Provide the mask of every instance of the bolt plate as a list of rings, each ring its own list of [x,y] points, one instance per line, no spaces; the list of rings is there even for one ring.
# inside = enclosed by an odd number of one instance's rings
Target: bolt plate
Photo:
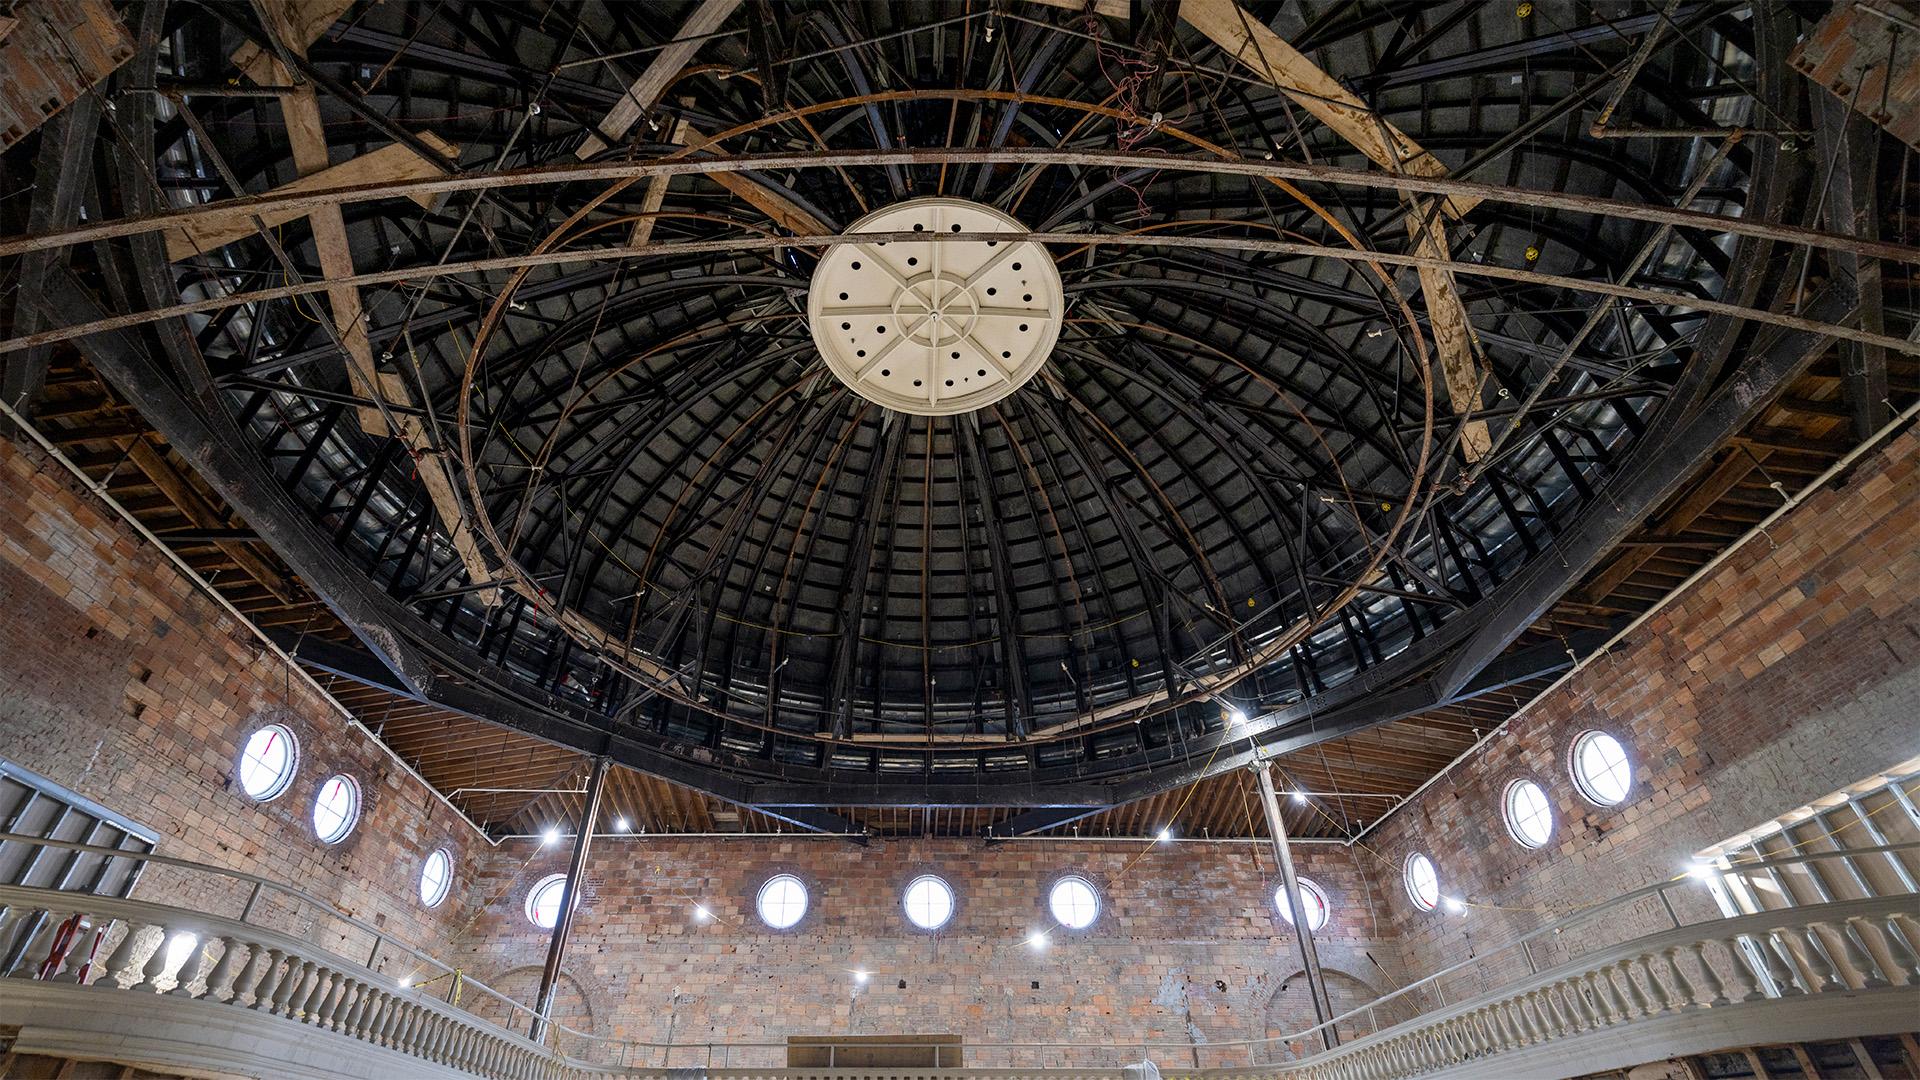
[[[1063,309],[1062,286],[1051,255],[1032,242],[930,241],[847,243],[831,248],[813,273],[808,305],[811,334],[832,372],[853,390],[879,405],[918,415],[950,415],[970,411],[1003,399],[1033,377],[1043,367],[1058,337]],[[876,211],[848,227],[847,234],[920,231],[931,233],[1026,232],[1020,222],[993,208],[961,199],[929,198],[902,202]]]

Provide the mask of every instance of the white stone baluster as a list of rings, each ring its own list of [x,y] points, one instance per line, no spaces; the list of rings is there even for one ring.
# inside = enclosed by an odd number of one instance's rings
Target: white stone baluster
[[[1786,931],[1783,927],[1758,938],[1769,976],[1782,996],[1797,996],[1804,992],[1799,985],[1800,976],[1793,957],[1784,940]]]
[[[1866,946],[1866,939],[1859,918],[1855,917],[1830,926],[1842,944],[1842,950],[1847,963],[1861,979],[1862,988],[1884,988],[1892,985],[1879,963]]]
[[[1576,1018],[1576,1030],[1582,1032],[1594,1030],[1600,1026],[1592,1009],[1584,981],[1576,976],[1561,983],[1563,996]]]
[[[43,913],[41,919],[15,968],[9,973],[9,977],[32,980],[37,978],[51,956],[61,924],[66,916],[62,913],[49,911]]]
[[[1533,1035],[1524,1013],[1510,997],[1499,1004],[1508,1024],[1513,1036],[1512,1046],[1521,1046],[1530,1045],[1533,1041]]]
[[[451,1036],[451,1023],[449,1019],[436,1013],[429,1013],[429,1031],[423,1053],[433,1062],[445,1064]]]
[[[355,1038],[378,1045],[388,999],[386,992],[377,986],[369,984],[363,993],[362,1002],[358,1008],[358,1019],[354,1029]]]
[[[1828,957],[1825,941],[1815,925],[1800,927],[1799,934],[1805,943],[1807,969],[1813,974],[1811,992],[1821,993],[1845,988],[1845,984],[1838,974],[1837,968]]]
[[[219,993],[223,990],[231,990],[228,1000],[238,992],[233,987],[233,978],[237,973],[240,944],[236,939],[229,937],[210,937],[206,945],[209,950],[217,943],[220,947],[219,957],[205,977],[205,991],[202,999],[218,1001],[222,1000]]]
[[[455,1021],[452,1026],[448,1049],[448,1063],[453,1067],[468,1071],[470,1062],[468,1056],[472,1033],[471,1028],[463,1022]]]
[[[103,982],[115,988],[123,988],[135,978],[138,950],[138,939],[142,933],[142,927],[131,922],[123,922],[124,932],[105,962],[103,976],[96,981],[96,985]]]
[[[1606,968],[1598,968],[1588,973],[1587,978],[1592,986],[1595,999],[1603,1013],[1605,1020],[1605,1026],[1611,1027],[1630,1018],[1625,1003]]]
[[[1578,1016],[1565,1001],[1564,982],[1558,982],[1544,987],[1541,992],[1552,1016],[1557,1034],[1564,1035],[1573,1033],[1579,1029]]]
[[[285,953],[276,948],[268,947],[264,952],[265,959],[260,980],[252,988],[252,1000],[248,1007],[253,1010],[267,1011],[271,1012],[273,999],[286,975],[282,962]]]
[[[419,1020],[419,1009],[410,999],[400,1002],[398,1023],[395,1029],[393,1047],[399,1051],[411,1053],[413,1048],[412,1039]]]
[[[1621,960],[1611,967],[1616,971],[1624,985],[1623,990],[1629,1007],[1625,1017],[1630,1020],[1653,1015],[1654,1011],[1648,999],[1636,980],[1630,960]]]
[[[307,993],[297,1000],[292,1016],[310,1025],[317,1022],[318,1012],[333,974],[331,970],[323,965],[315,964],[311,985]]]
[[[399,995],[391,993],[383,993],[382,1011],[375,1029],[375,1039],[381,1046],[396,1047],[395,1036],[403,1017],[405,1002]]]
[[[271,1006],[271,1013],[280,1016],[291,1016],[295,1007],[294,1003],[300,1000],[299,993],[312,971],[314,964],[290,955],[287,960],[285,976],[276,989]]]
[[[1629,960],[1627,968],[1630,978],[1636,966],[1644,976],[1647,987],[1647,997],[1649,1008],[1649,1015],[1659,1015],[1670,1011],[1674,1006],[1673,1000],[1659,977],[1653,956],[1648,953]]]
[[[1910,944],[1910,939],[1906,936],[1905,927],[1897,914],[1883,917],[1877,921],[1891,960],[1901,969],[1903,985],[1920,987],[1920,958]]]
[[[358,979],[342,976],[340,1000],[335,1004],[329,1024],[330,1030],[343,1034],[349,1034],[353,1031],[352,1021],[361,998],[367,986]]]
[[[129,988],[138,991],[158,992],[157,981],[164,975],[167,965],[167,957],[168,947],[174,933],[170,926],[161,925],[159,937],[141,972],[141,981]]]
[[[1705,1003],[1708,1007],[1719,1007],[1730,1004],[1726,986],[1712,965],[1708,952],[1703,941],[1696,941],[1687,946],[1701,972],[1701,977],[1710,996]]]
[[[361,1038],[365,1014],[372,992],[371,985],[357,979],[349,980],[349,992],[351,999],[346,1008],[342,1009],[335,1029],[343,1034],[356,1038]]]
[[[1720,943],[1727,953],[1730,966],[1730,972],[1740,993],[1734,1001],[1745,1002],[1761,1000],[1766,996],[1760,985],[1758,978],[1759,973],[1752,965],[1752,959],[1743,943],[1744,939],[1737,937],[1720,938]]]
[[[247,1007],[257,1007],[262,981],[266,978],[272,962],[268,955],[269,950],[263,946],[249,944],[246,966],[234,984],[234,993],[229,1002],[237,1006],[242,1004],[241,997],[247,998]]]
[[[202,962],[209,944],[209,935],[195,935],[193,943],[174,972],[175,983],[168,996],[195,997],[190,986],[198,979]]]
[[[317,1021],[317,1025],[336,1032],[345,1013],[352,981],[345,973],[333,972],[328,993],[321,1003]]]

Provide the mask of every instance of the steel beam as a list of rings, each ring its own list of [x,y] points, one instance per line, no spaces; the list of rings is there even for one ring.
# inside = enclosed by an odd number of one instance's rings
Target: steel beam
[[[1631,460],[1586,509],[1575,528],[1555,540],[1551,557],[1533,560],[1494,597],[1491,607],[1475,613],[1478,629],[1436,679],[1444,697],[1464,687],[1562,595],[1657,510],[1706,460],[1761,412],[1832,343],[1828,336],[1799,331],[1783,333],[1752,353],[1729,380],[1713,392],[1698,413],[1659,444],[1636,446]],[[1822,321],[1838,322],[1852,305],[1831,290],[1806,307],[1807,313]]]
[[[1276,858],[1281,874],[1283,892],[1295,934],[1300,961],[1307,980],[1314,1013],[1324,1049],[1331,1050],[1340,1045],[1336,1029],[1326,1023],[1332,1016],[1308,913],[1301,908],[1299,883],[1294,867],[1284,820],[1281,814],[1268,763],[1260,762],[1253,767]]]
[[[550,938],[528,1037],[537,1044],[543,1042],[548,1026],[561,964],[568,943],[584,867],[590,852],[595,823],[602,800],[609,759],[603,755],[596,758],[586,791],[585,802],[576,828],[574,845],[562,891],[560,904]]]

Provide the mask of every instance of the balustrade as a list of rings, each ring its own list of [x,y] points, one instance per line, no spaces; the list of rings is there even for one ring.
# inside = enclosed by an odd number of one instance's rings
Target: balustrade
[[[1533,940],[1561,932],[1598,912],[1648,900],[1650,890],[1641,890],[1522,937],[1479,958],[1483,971],[1452,969],[1377,999],[1328,1022],[1368,1033],[1306,1059],[1254,1066],[1287,1046],[1317,1042],[1317,1028],[1269,1040],[1209,1045],[1207,1049],[1229,1072],[1260,1080],[1386,1080],[1453,1070],[1599,1033],[1611,1042],[1619,1029],[1695,1012],[1751,1008],[1781,996],[1791,1008],[1837,993],[1908,996],[1920,983],[1911,894],[1830,902],[1682,925],[1590,951],[1541,972],[1521,971],[1517,982],[1445,1004],[1384,1030],[1372,1021],[1421,1000],[1447,1001],[1440,983],[1458,973],[1484,986]],[[702,1049],[594,1040],[555,1025],[573,1056],[564,1056],[311,944],[246,922],[135,901],[4,885],[0,890],[1,976],[182,1003],[180,1007],[229,1009],[265,1024],[295,1025],[490,1080],[556,1080],[593,1075],[658,1074],[647,1059],[658,1050],[657,1065],[690,1064],[684,1051]],[[1044,1071],[1055,1076],[1118,1077],[1117,1065],[1177,1049],[1157,1044],[1105,1047],[1002,1044],[978,1049],[1005,1056],[1009,1074],[1023,1053],[1038,1062],[1093,1061],[1105,1069]],[[779,1043],[705,1047],[707,1067],[717,1080],[794,1076],[788,1069],[732,1070],[714,1063],[775,1056]],[[1555,956],[1585,944],[1568,937],[1556,945]]]
[[[31,928],[32,936],[11,968],[0,972],[7,978],[78,984],[97,991],[152,995],[269,1015],[282,1021],[339,1035],[492,1080],[538,1080],[579,1074],[535,1043],[435,1000],[400,990],[392,979],[270,931],[227,920],[134,901],[0,885],[0,899],[9,917],[0,921],[0,945],[9,942],[8,933]],[[88,958],[106,950],[106,960],[94,964]]]

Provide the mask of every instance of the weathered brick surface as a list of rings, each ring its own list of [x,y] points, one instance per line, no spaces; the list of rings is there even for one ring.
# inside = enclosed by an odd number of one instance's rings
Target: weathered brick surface
[[[1399,933],[1408,970],[1418,976],[1488,949],[1558,913],[1676,875],[1695,852],[1920,752],[1920,450],[1920,436],[1909,431],[1754,539],[1602,657],[1536,703],[1496,738],[1367,838],[1386,886],[1383,919]],[[1578,792],[1567,768],[1571,744],[1588,729],[1606,730],[1627,745],[1635,770],[1633,789],[1620,807],[1596,807]],[[1523,849],[1504,830],[1499,803],[1506,784],[1521,775],[1539,780],[1552,800],[1557,825],[1550,843],[1538,851]],[[1397,883],[1400,862],[1415,849],[1433,856],[1445,890],[1479,904],[1463,916],[1418,912]],[[1649,905],[1631,925],[1666,926],[1659,908]],[[1707,911],[1710,903],[1699,886],[1691,902]]]
[[[414,891],[423,854],[443,845],[456,857],[456,889],[471,877],[471,857],[485,842],[363,734],[355,731],[154,549],[38,452],[0,438],[0,707],[0,755],[158,831],[160,853],[290,882],[404,939],[432,945],[456,930],[456,904],[423,911]],[[300,769],[288,792],[267,804],[254,803],[239,790],[235,765],[246,736],[268,718],[287,724],[300,740]],[[310,812],[318,787],[336,771],[359,779],[365,799],[362,821],[348,838],[323,847],[313,835]],[[219,887],[158,868],[142,879],[136,896],[232,914],[245,902],[244,886]],[[262,908],[266,920],[324,940],[335,929],[312,923],[310,909]]]
[[[1290,931],[1272,904],[1276,877],[1270,853],[1258,846],[1197,843],[1016,842],[994,847],[958,840],[893,842],[862,849],[838,840],[678,840],[663,838],[600,840],[567,961],[562,1020],[605,1036],[675,1043],[782,1039],[793,1033],[958,1033],[972,1044],[996,1041],[1128,1042],[1142,1039],[1212,1043],[1293,1033],[1313,1023]],[[565,870],[565,848],[510,841],[493,856],[475,887],[491,899],[467,946],[467,969],[503,989],[536,983],[547,939],[523,917],[526,890],[540,877]],[[1298,848],[1297,863],[1331,898],[1333,914],[1319,941],[1337,1009],[1393,986],[1398,975],[1390,942],[1383,948],[1373,919],[1381,901],[1343,847]],[[1045,906],[1049,885],[1066,874],[1082,874],[1102,893],[1102,915],[1087,932],[1057,933],[1047,951],[1035,953],[1025,939],[1052,923]],[[940,934],[921,933],[905,919],[900,899],[907,882],[922,872],[940,873],[957,891],[957,911]],[[790,932],[771,931],[754,914],[760,884],[781,870],[799,875],[813,896],[806,919]],[[719,919],[703,926],[692,917],[696,901]],[[851,979],[855,968],[873,973],[864,988]]]

